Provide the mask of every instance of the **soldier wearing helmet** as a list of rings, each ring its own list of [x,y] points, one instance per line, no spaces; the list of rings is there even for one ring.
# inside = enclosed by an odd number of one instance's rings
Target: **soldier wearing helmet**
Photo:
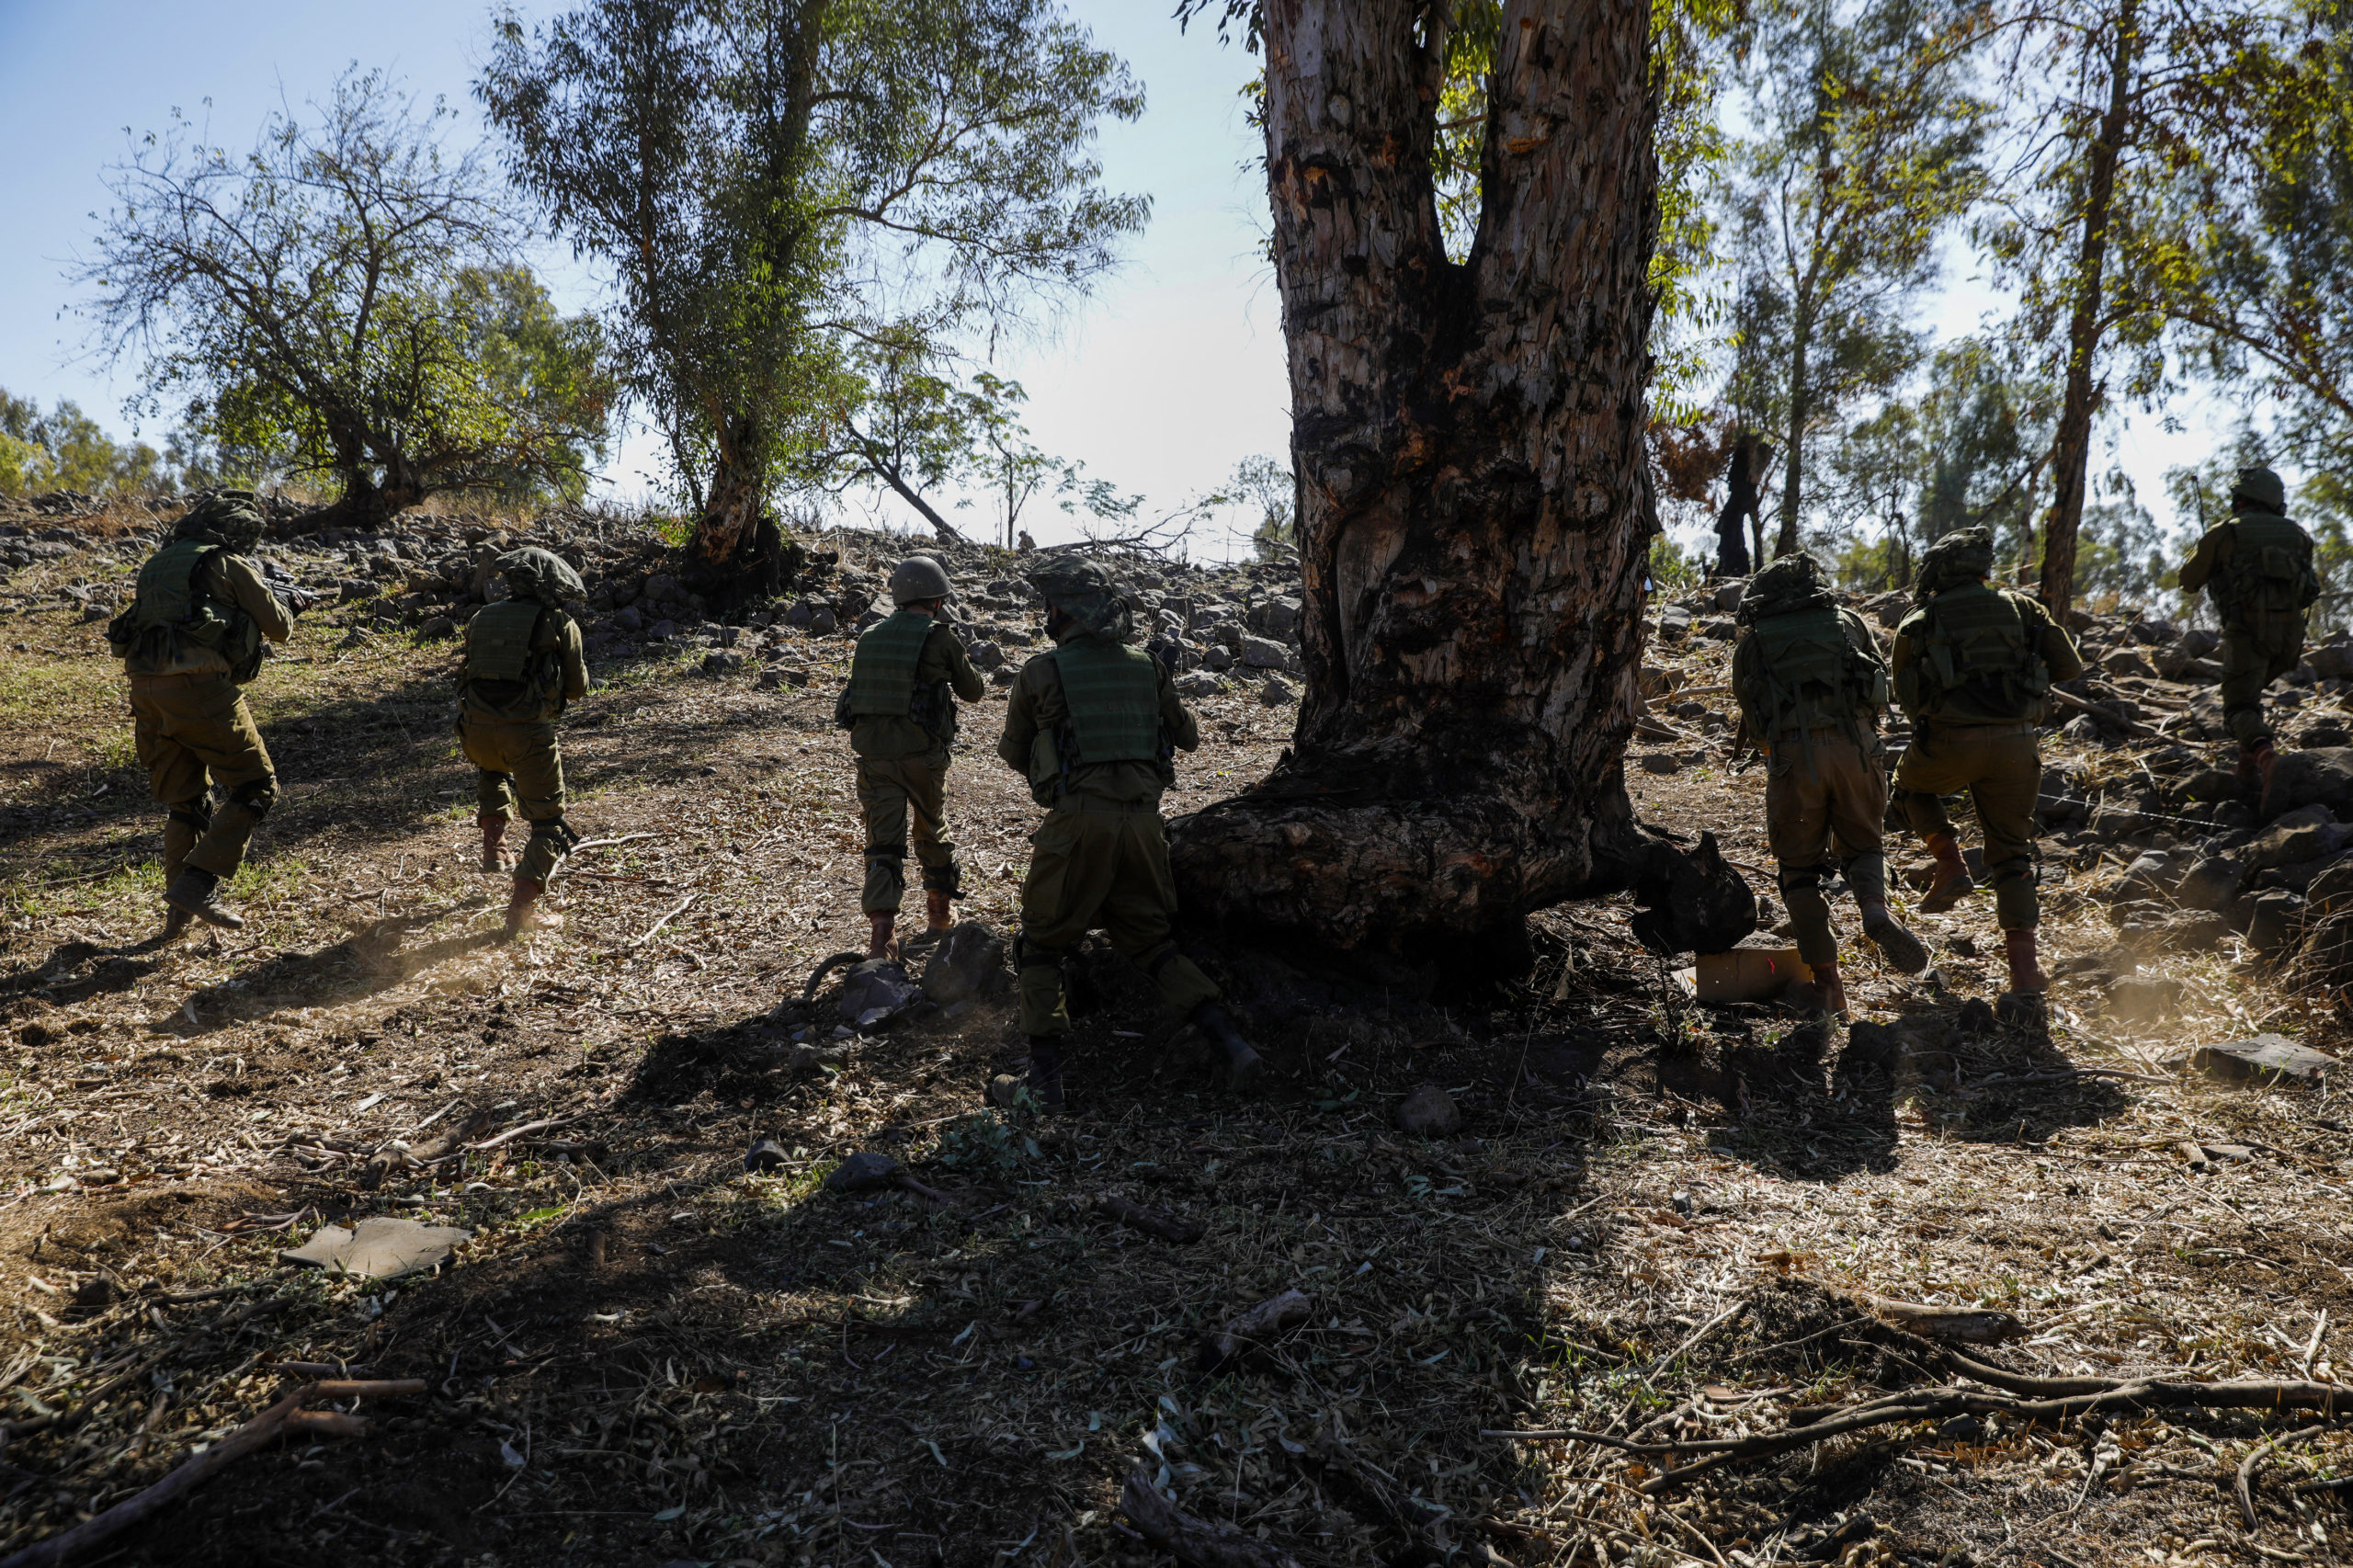
[[[998,756],[1029,779],[1033,798],[1049,812],[1032,838],[1033,853],[1021,894],[1021,935],[1017,948],[1021,1027],[1029,1040],[1028,1094],[1046,1110],[1060,1111],[1064,1100],[1059,1044],[1070,1029],[1062,966],[1091,928],[1106,928],[1116,949],[1153,979],[1171,1011],[1193,1023],[1219,1046],[1229,1084],[1239,1090],[1256,1080],[1262,1061],[1220,1007],[1220,988],[1176,947],[1172,933],[1177,904],[1158,804],[1174,779],[1173,749],[1194,750],[1200,742],[1196,719],[1181,705],[1164,664],[1126,642],[1132,630],[1132,609],[1106,569],[1091,561],[1052,556],[1029,576],[1048,605],[1047,630],[1058,647],[1026,663],[1013,688]]]
[[[849,681],[836,702],[835,722],[848,731],[857,760],[858,794],[868,836],[861,906],[871,924],[869,957],[886,956],[904,894],[910,813],[926,895],[926,930],[943,931],[951,924],[950,901],[961,893],[961,871],[945,831],[944,793],[958,719],[957,699],[977,702],[986,691],[961,641],[940,616],[952,586],[939,562],[919,553],[897,564],[888,584],[895,612],[862,634],[857,646]]]
[[[255,830],[275,801],[275,768],[240,688],[258,673],[265,642],[284,642],[291,633],[290,615],[246,558],[258,541],[265,522],[254,492],[228,489],[204,497],[177,521],[165,545],[141,568],[132,605],[108,626],[107,635],[129,678],[137,756],[149,770],[153,796],[168,812],[165,833],[165,939],[179,935],[192,916],[224,928],[238,928],[244,920],[222,903],[218,887],[238,870]],[[216,812],[210,805],[207,776],[224,797]]]
[[[483,608],[468,621],[459,682],[462,702],[458,732],[465,756],[478,769],[478,825],[482,834],[482,869],[493,875],[503,869],[502,842],[516,810],[530,826],[529,837],[515,867],[504,929],[510,939],[530,926],[559,925],[561,919],[538,908],[555,866],[579,838],[566,821],[562,757],[554,722],[568,703],[585,695],[586,681],[582,636],[563,603],[585,597],[585,585],[568,562],[543,549],[529,547],[503,555],[496,562],[513,597]]]
[[[2277,754],[2260,700],[2264,687],[2302,663],[2306,613],[2320,591],[2311,535],[2285,516],[2285,488],[2279,476],[2267,466],[2242,468],[2231,498],[2232,518],[2205,533],[2177,578],[2185,594],[2204,588],[2221,621],[2222,674],[2221,692],[2225,721],[2239,748],[2236,773],[2243,787],[2260,790],[2267,809]]]
[[[1927,969],[1927,951],[1889,910],[1882,839],[1888,781],[1877,727],[1888,699],[1888,675],[1878,643],[1859,616],[1840,604],[1813,556],[1802,552],[1782,556],[1755,576],[1740,601],[1736,618],[1746,630],[1733,657],[1732,682],[1745,730],[1768,761],[1766,808],[1768,839],[1802,960],[1813,974],[1799,1000],[1842,1017],[1847,1009],[1824,883],[1838,862],[1859,909],[1864,933],[1896,969],[1909,974]]]
[[[1949,910],[1974,889],[1942,797],[1968,791],[1983,831],[1984,860],[2005,942],[2012,992],[2039,995],[2050,983],[2038,960],[2035,823],[2041,773],[2038,733],[2052,681],[2075,678],[2085,667],[2073,642],[2035,599],[1989,585],[1994,548],[1988,529],[1972,527],[1946,535],[1923,554],[1914,608],[1897,627],[1893,664],[1894,695],[1912,722],[1913,735],[1893,781],[1912,828],[1922,835],[1937,865],[1922,913]]]

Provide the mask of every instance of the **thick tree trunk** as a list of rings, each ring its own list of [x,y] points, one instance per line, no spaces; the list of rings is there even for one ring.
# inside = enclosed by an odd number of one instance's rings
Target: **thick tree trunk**
[[[780,585],[777,563],[762,545],[778,535],[767,510],[767,468],[758,448],[759,430],[753,417],[736,413],[722,421],[717,462],[700,513],[686,551],[682,572],[690,588],[729,610],[764,591],[773,594]]]
[[[2124,0],[2111,48],[2109,102],[2090,152],[2080,246],[2069,325],[2068,356],[2062,409],[2053,449],[2054,498],[2045,527],[2039,597],[2063,627],[2072,610],[2078,534],[2083,512],[2092,423],[2100,393],[2093,374],[2103,332],[2104,274],[2117,167],[2131,110],[2131,82],[2140,44],[2135,0]]]
[[[1307,686],[1293,745],[1269,779],[1178,824],[1173,857],[1189,915],[1345,949],[1433,961],[1513,946],[1526,912],[1574,895],[1594,872],[1596,824],[1626,823],[1620,756],[1635,704],[1646,549],[1657,528],[1643,440],[1652,298],[1645,279],[1657,224],[1647,7],[1592,0],[1510,0],[1503,21],[1479,233],[1465,264],[1445,257],[1427,165],[1445,40],[1416,35],[1427,6],[1416,0],[1268,0],[1265,7],[1267,165],[1293,400]]]

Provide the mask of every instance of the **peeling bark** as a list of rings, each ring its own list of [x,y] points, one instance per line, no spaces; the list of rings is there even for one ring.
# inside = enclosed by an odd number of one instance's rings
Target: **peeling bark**
[[[1320,945],[1427,961],[1516,939],[1525,913],[1575,893],[1593,876],[1596,822],[1627,822],[1620,756],[1633,718],[1646,550],[1657,526],[1643,443],[1652,299],[1645,280],[1658,222],[1646,7],[1594,0],[1512,0],[1495,71],[1481,226],[1464,264],[1445,257],[1427,160],[1445,51],[1414,0],[1269,0],[1265,8],[1267,168],[1292,390],[1308,688],[1291,750],[1267,780],[1178,824],[1173,858],[1189,914],[1233,927],[1301,935]]]

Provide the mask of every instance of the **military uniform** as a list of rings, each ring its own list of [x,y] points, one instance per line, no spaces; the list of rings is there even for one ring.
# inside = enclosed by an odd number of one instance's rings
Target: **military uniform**
[[[291,618],[243,554],[259,540],[263,519],[252,492],[230,491],[203,500],[176,524],[171,540],[142,568],[132,606],[108,626],[108,635],[128,677],[137,756],[148,770],[152,795],[167,812],[164,847],[167,935],[176,935],[190,915],[233,929],[244,922],[218,900],[217,884],[234,876],[276,796],[275,768],[240,688],[257,673],[264,642],[282,642],[291,634]],[[208,778],[224,797],[216,811],[209,804]]]
[[[2006,937],[2014,990],[2039,991],[2046,986],[2034,953],[2037,924],[2035,821],[2041,773],[2037,730],[2052,682],[2077,677],[2085,667],[2071,640],[2037,600],[1988,585],[1993,550],[1987,530],[1971,528],[1944,537],[1924,557],[1915,606],[1897,628],[1893,666],[1896,698],[1914,724],[1912,739],[1893,780],[1910,824],[1938,862],[1936,880],[1921,908],[1932,912],[1950,907],[1972,889],[1941,796],[1968,791],[1984,834],[1985,867],[1995,892],[1997,923]]]
[[[1799,998],[1842,1016],[1847,1007],[1824,884],[1839,860],[1863,917],[1865,933],[1900,971],[1915,973],[1927,966],[1926,949],[1888,911],[1882,835],[1888,785],[1876,724],[1888,699],[1888,676],[1878,644],[1859,616],[1841,606],[1822,581],[1818,562],[1801,552],[1780,558],[1757,575],[1743,598],[1737,617],[1747,629],[1733,657],[1732,682],[1745,727],[1767,756],[1767,835],[1802,960],[1813,972],[1811,992]]]
[[[516,867],[506,922],[510,936],[530,924],[556,865],[578,838],[566,821],[561,750],[554,723],[568,703],[586,695],[586,676],[581,631],[561,604],[585,594],[585,585],[563,560],[535,547],[499,558],[515,597],[483,608],[468,622],[459,682],[461,700],[457,730],[464,755],[475,767],[483,869],[495,872],[502,865],[500,847],[506,826],[517,811],[532,830]]]
[[[2268,467],[2243,469],[2232,498],[2233,519],[2206,532],[2177,576],[2183,592],[2205,591],[2222,623],[2222,699],[2226,723],[2241,750],[2241,778],[2247,783],[2268,783],[2274,740],[2262,710],[2261,693],[2270,682],[2294,670],[2302,659],[2306,611],[2320,593],[2311,535],[2284,515],[2284,485]]]
[[[1033,797],[1049,813],[1032,837],[1033,853],[1022,891],[1018,951],[1020,1024],[1031,1045],[1030,1086],[1048,1106],[1058,1107],[1062,1096],[1057,1041],[1070,1030],[1062,966],[1091,928],[1104,927],[1118,952],[1153,979],[1168,1008],[1199,1026],[1223,1048],[1226,1069],[1238,1086],[1255,1075],[1260,1059],[1224,1017],[1218,986],[1175,944],[1176,893],[1159,803],[1174,778],[1173,750],[1194,750],[1200,742],[1196,720],[1176,697],[1165,665],[1125,642],[1132,615],[1100,566],[1061,561],[1035,574],[1059,646],[1027,662],[1014,684],[998,756],[1028,778]]]

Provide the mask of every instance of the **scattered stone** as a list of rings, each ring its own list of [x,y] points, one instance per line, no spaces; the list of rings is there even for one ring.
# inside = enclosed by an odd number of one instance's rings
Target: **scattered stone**
[[[827,1191],[849,1194],[876,1190],[892,1185],[900,1171],[899,1162],[889,1156],[876,1152],[863,1151],[848,1154],[824,1179],[823,1185]]]
[[[2302,896],[2284,889],[2262,892],[2256,897],[2245,933],[2249,947],[2260,955],[2276,955],[2290,948],[2298,930],[2306,901]]]
[[[1668,605],[1660,611],[1658,625],[1658,635],[1662,642],[1680,642],[1689,635],[1693,623],[1693,616],[1689,610],[1679,606]]]
[[[2185,909],[2201,911],[2221,911],[2229,908],[2239,896],[2247,881],[2250,869],[2245,861],[2232,856],[2211,855],[2196,861],[2172,891],[2175,900]]]
[[[744,1165],[746,1171],[764,1174],[780,1169],[790,1161],[790,1153],[774,1138],[762,1138],[753,1143],[745,1156]]]
[[[2280,751],[2273,778],[2271,802],[2274,812],[2290,812],[2315,803],[2328,807],[2333,814],[2353,814],[2353,749],[2340,747]]]
[[[995,995],[1004,990],[1007,978],[1005,941],[985,923],[965,920],[946,932],[926,965],[920,984],[925,997],[943,1007],[972,998]]]
[[[419,629],[419,635],[428,641],[451,636],[457,629],[457,623],[450,616],[441,615],[427,619]]]
[[[1290,663],[1290,652],[1283,644],[1263,637],[1246,636],[1242,639],[1239,660],[1246,667],[1256,669],[1282,670]]]
[[[1978,947],[1973,937],[1964,933],[1948,937],[1943,944],[1945,950],[1960,958],[1972,959],[1978,956]]]
[[[1269,673],[1259,689],[1259,700],[1268,708],[1287,705],[1297,700],[1297,691],[1279,675]]]
[[[2260,870],[2296,862],[2327,858],[2340,852],[2353,837],[2353,831],[2336,821],[2328,807],[2314,802],[2274,818],[2271,825],[2245,850],[2247,861],[2252,869]]]
[[[303,1246],[279,1253],[281,1262],[369,1278],[390,1280],[433,1270],[448,1261],[456,1246],[472,1239],[472,1232],[455,1227],[429,1226],[409,1220],[378,1216],[360,1219],[352,1230],[332,1224],[322,1226]]]
[[[1411,1091],[1397,1108],[1395,1124],[1404,1132],[1428,1138],[1449,1137],[1459,1131],[1462,1124],[1461,1112],[1453,1098],[1439,1085],[1426,1082]]]
[[[2274,1084],[2287,1079],[2312,1083],[2325,1074],[2334,1074],[2341,1064],[2339,1059],[2294,1042],[2278,1034],[2263,1034],[2252,1039],[2189,1049],[2167,1058],[2168,1064],[2182,1072],[2195,1072],[2222,1082]]]
[[[1673,753],[1648,753],[1639,758],[1639,765],[1644,772],[1658,775],[1673,775],[1681,772],[1683,765],[1680,758]]]
[[[1715,591],[1714,604],[1717,610],[1724,614],[1731,614],[1736,611],[1744,597],[1746,585],[1745,580],[1736,579],[1719,585]]]
[[[2112,980],[2106,990],[2108,1012],[2120,1019],[2137,1022],[2152,1022],[2177,1016],[2183,989],[2178,980],[2127,976]]]

